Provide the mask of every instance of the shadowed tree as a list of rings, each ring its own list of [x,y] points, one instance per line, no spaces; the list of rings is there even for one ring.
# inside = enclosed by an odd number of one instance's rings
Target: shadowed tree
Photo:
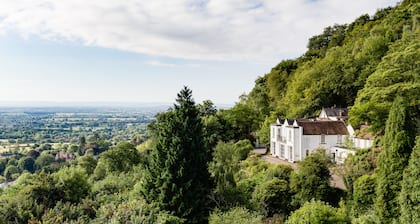
[[[390,110],[389,118],[386,122],[386,126],[384,138],[383,150],[378,157],[377,182],[377,187],[376,191],[377,195],[377,199],[375,205],[378,215],[383,223],[391,223],[393,219],[397,218],[399,214],[399,210],[398,195],[401,189],[402,173],[407,165],[410,154],[413,147],[415,130],[412,130],[413,126],[405,101],[401,96],[396,97]]]
[[[407,167],[404,172],[402,184],[402,189],[400,195],[399,201],[401,209],[400,223],[420,223],[420,174],[419,170],[420,164],[420,136],[417,138],[416,145],[413,150],[410,157],[409,163]]]

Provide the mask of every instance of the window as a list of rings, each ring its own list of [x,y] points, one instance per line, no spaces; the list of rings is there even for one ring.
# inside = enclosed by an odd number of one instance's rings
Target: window
[[[325,136],[323,133],[321,136],[321,144],[325,144]]]
[[[309,156],[309,149],[306,149],[306,157]]]
[[[289,161],[291,161],[292,163],[293,159],[293,150],[291,146],[289,146]]]
[[[290,129],[289,131],[289,141],[291,141],[292,137],[292,133]]]
[[[283,144],[282,143],[280,151],[280,155],[283,159],[285,156],[285,148]]]
[[[337,144],[341,144],[342,142],[342,136],[341,135],[337,135]]]

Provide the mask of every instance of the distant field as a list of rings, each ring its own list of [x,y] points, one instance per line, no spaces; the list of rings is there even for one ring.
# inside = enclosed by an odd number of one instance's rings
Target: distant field
[[[0,152],[5,151],[16,147],[16,142],[18,142],[20,148],[25,148],[27,143],[49,143],[64,142],[77,143],[81,136],[89,136],[96,134],[108,140],[118,139],[118,141],[130,141],[137,135],[145,134],[147,130],[147,126],[154,118],[157,113],[167,109],[163,107],[143,108],[120,108],[100,107],[96,108],[90,107],[82,108],[78,107],[54,108],[47,107],[43,108],[26,108],[22,107],[16,108],[5,108],[0,107],[0,144]],[[8,146],[9,140],[11,145]]]

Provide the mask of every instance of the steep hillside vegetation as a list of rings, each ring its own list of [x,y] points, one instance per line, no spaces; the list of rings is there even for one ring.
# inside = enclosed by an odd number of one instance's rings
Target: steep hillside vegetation
[[[307,52],[297,59],[282,61],[268,73],[256,80],[255,86],[248,96],[246,103],[252,105],[260,115],[267,119],[259,133],[261,140],[266,143],[267,125],[277,117],[299,118],[316,116],[322,107],[338,106],[343,107],[350,107],[351,123],[356,126],[362,123],[369,122],[372,126],[372,131],[380,131],[384,129],[390,106],[397,95],[405,97],[409,102],[410,106],[418,105],[420,101],[420,7],[418,1],[404,1],[395,7],[378,10],[374,16],[362,15],[351,24],[339,25],[325,28],[322,34],[310,38]],[[418,108],[413,111],[418,114]]]

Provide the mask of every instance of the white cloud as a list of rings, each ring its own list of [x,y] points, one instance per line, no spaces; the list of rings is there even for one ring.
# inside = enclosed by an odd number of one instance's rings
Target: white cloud
[[[178,65],[171,63],[167,63],[156,60],[149,60],[145,62],[145,64],[153,66],[164,67],[175,67]]]
[[[365,13],[373,13],[379,8],[395,5],[396,0],[355,0],[351,1],[339,0],[318,0],[314,1],[304,0],[173,0],[169,1],[159,0],[148,1],[132,0],[11,0],[0,0],[0,34],[10,31],[17,32],[23,36],[35,35],[47,39],[62,39],[79,42],[86,45],[103,47],[160,56],[167,56],[176,58],[222,60],[252,60],[276,62],[281,58],[300,55],[304,51],[308,38],[321,32],[324,27],[336,23],[346,23]]]

